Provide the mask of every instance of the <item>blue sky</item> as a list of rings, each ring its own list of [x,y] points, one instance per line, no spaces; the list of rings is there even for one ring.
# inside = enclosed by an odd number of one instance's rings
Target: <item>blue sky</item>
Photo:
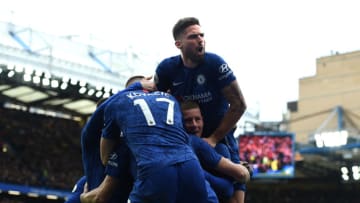
[[[164,0],[133,0],[129,1],[109,0],[90,0],[86,1],[78,0],[50,0],[3,0],[0,10],[0,21],[11,21],[22,26],[30,26],[41,31],[57,35],[76,35],[83,39],[101,42],[115,51],[130,47],[134,50],[149,55],[151,59],[158,61],[168,56],[178,54],[173,42],[171,31],[173,25],[179,17],[194,16],[199,18],[204,29],[207,43],[207,51],[218,53],[226,60],[237,76],[238,80],[251,111],[259,111],[261,121],[273,121],[280,120],[282,115],[286,110],[286,102],[298,99],[298,83],[300,78],[314,76],[316,69],[316,59],[337,52],[342,53],[360,50],[359,38],[360,34],[360,29],[358,25],[360,2],[353,0],[254,0],[250,1],[240,0],[225,0],[221,1],[207,0],[184,0],[180,1]],[[142,74],[153,74],[155,67],[137,71]]]

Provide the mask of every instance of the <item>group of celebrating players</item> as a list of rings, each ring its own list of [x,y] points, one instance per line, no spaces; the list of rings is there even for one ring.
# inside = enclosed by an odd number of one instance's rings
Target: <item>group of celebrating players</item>
[[[236,124],[246,109],[246,104],[234,74],[225,61],[219,56],[213,53],[205,52],[205,39],[198,19],[191,17],[179,19],[173,28],[173,34],[175,45],[180,51],[179,55],[164,59],[156,69],[154,80],[140,76],[133,76],[126,82],[126,88],[102,102],[98,106],[83,128],[81,136],[82,154],[84,170],[84,176],[78,182],[72,196],[68,198],[67,202],[116,202],[125,203],[129,200],[133,203],[202,203],[212,202],[243,203],[245,198],[246,184],[250,179],[252,172],[251,166],[239,159],[238,146],[234,133]]]

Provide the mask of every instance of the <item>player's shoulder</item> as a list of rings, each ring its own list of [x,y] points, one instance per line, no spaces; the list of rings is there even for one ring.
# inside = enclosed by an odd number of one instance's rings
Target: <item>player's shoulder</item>
[[[190,143],[194,148],[194,146],[199,147],[199,145],[200,145],[205,141],[201,140],[203,139],[193,134],[188,134]]]
[[[228,81],[232,81],[235,78],[231,69],[225,60],[220,56],[216,54],[212,53],[206,53],[206,57],[205,64],[202,66],[206,68],[206,73],[208,74],[212,74],[220,80],[222,80],[226,78],[230,78],[232,79]]]
[[[211,52],[206,52],[205,55],[206,60],[209,61],[213,62],[215,61],[219,61],[223,62],[224,60],[221,56],[215,53]]]
[[[114,108],[116,109],[119,104],[124,100],[124,96],[129,92],[121,91],[112,96],[111,100],[109,100],[106,104],[105,106],[104,104],[104,110],[102,111],[106,112],[113,111],[108,109],[114,109]]]
[[[179,63],[181,63],[181,56],[179,55],[175,55],[177,56],[172,56],[164,59],[160,62],[157,68],[158,71],[163,71],[170,68],[174,68],[178,66]]]
[[[220,56],[214,53],[208,52],[206,52],[205,58],[205,62],[204,66],[208,69],[206,70],[213,70],[217,72],[218,68],[222,66],[227,65],[227,64],[224,59]]]

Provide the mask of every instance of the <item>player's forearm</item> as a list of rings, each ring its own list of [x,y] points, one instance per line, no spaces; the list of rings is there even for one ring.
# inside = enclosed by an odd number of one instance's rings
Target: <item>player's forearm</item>
[[[101,137],[100,144],[100,157],[102,162],[104,166],[107,164],[109,157],[109,156],[114,149],[116,142],[113,140],[102,138]]]
[[[217,142],[223,139],[227,133],[228,133],[234,128],[241,117],[244,113],[247,107],[243,96],[239,86],[236,80],[231,83],[231,84],[224,88],[223,87],[222,93],[230,105],[221,122],[217,129],[215,130],[211,136],[216,139]]]
[[[212,135],[216,140],[216,142],[218,142],[224,138],[236,125],[239,120],[243,114],[245,112],[239,107],[231,107],[231,105],[229,109],[226,113],[222,121],[218,127],[213,133]]]
[[[216,169],[220,172],[226,175],[233,177],[233,178],[241,183],[245,183],[249,181],[250,180],[250,176],[249,172],[246,167],[242,166],[244,165],[234,163],[230,161],[230,160],[223,157],[222,157],[218,164],[217,168]]]

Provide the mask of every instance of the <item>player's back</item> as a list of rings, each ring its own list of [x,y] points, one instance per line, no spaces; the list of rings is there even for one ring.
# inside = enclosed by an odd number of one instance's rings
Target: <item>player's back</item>
[[[172,95],[162,92],[157,92],[131,91],[125,93],[115,101],[109,104],[109,108],[107,112],[112,111],[116,123],[120,128],[126,140],[128,145],[138,162],[138,173],[139,177],[145,176],[152,171],[163,167],[164,166],[193,159],[196,158],[188,144],[188,137],[183,128],[182,117],[179,104]]]

